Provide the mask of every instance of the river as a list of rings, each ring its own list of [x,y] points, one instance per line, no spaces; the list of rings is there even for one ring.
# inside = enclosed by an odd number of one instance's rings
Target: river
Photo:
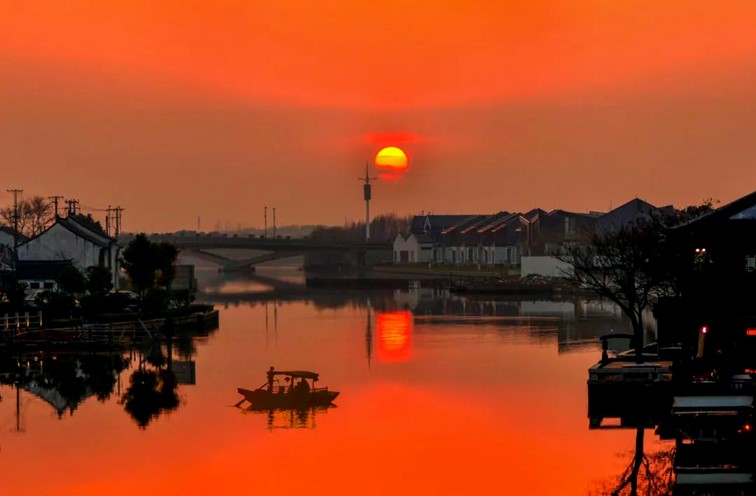
[[[265,298],[254,284],[236,281],[208,284],[204,300],[219,298],[220,329],[175,345],[170,349],[135,352],[116,357],[46,357],[43,365],[69,371],[71,379],[18,388],[10,384],[0,385],[0,462],[4,467],[1,494],[75,495],[192,494],[466,495],[471,494],[598,495],[615,486],[629,462],[636,435],[632,429],[590,430],[586,410],[587,368],[601,356],[596,336],[628,327],[614,307],[602,301],[473,301],[427,290],[375,292],[324,292]],[[241,398],[235,388],[262,386],[268,367],[318,371],[318,385],[341,392],[333,407],[308,412],[253,412],[234,406]],[[670,447],[648,432],[645,450],[653,452]]]

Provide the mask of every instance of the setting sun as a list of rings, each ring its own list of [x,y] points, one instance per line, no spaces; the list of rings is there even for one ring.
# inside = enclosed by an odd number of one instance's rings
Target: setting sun
[[[408,161],[407,156],[404,151],[397,147],[392,146],[381,149],[375,157],[375,165],[380,169],[393,172],[404,172],[408,167]]]

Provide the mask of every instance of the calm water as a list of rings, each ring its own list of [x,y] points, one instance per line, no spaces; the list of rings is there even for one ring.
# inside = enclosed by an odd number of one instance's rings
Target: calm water
[[[620,475],[628,463],[636,432],[628,430],[589,430],[586,415],[586,370],[601,354],[594,338],[612,328],[625,328],[613,307],[595,302],[473,302],[424,293],[353,294],[348,300],[338,293],[279,301],[264,301],[256,290],[237,281],[223,291],[218,284],[209,298],[222,297],[220,329],[203,338],[173,346],[171,367],[179,384],[172,389],[170,377],[143,360],[157,351],[102,358],[58,357],[44,366],[66,368],[82,381],[37,385],[33,392],[0,385],[0,462],[4,467],[0,493],[49,495],[326,494],[402,495],[513,494],[576,495],[597,494]],[[264,383],[266,369],[273,364],[276,368],[314,370],[322,375],[318,384],[341,392],[333,408],[301,414],[289,412],[255,413],[236,408],[237,387],[254,388]],[[80,382],[112,369],[120,370],[111,383],[101,379],[82,387]],[[666,447],[647,432],[647,451]],[[65,406],[65,396],[79,399]],[[240,304],[228,303],[236,293]]]

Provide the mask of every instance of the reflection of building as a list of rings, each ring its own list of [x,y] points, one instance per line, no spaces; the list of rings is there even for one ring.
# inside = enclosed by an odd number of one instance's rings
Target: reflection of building
[[[750,452],[742,445],[718,442],[707,443],[678,444],[674,458],[675,482],[672,495],[677,496],[689,496],[709,494],[714,495],[743,495],[756,493],[756,484],[754,484],[754,464]]]
[[[478,299],[453,295],[448,292],[429,288],[420,288],[407,291],[394,291],[395,308],[411,311],[417,318],[422,318],[423,325],[438,323],[443,324],[484,323],[505,326],[526,326],[541,338],[551,336],[557,339],[560,353],[587,347],[598,347],[598,337],[613,331],[620,332],[630,329],[630,324],[616,305],[606,300],[579,298],[564,300]],[[653,315],[649,312],[644,316],[647,330],[652,336],[655,332],[656,326]],[[426,318],[437,315],[438,319]]]

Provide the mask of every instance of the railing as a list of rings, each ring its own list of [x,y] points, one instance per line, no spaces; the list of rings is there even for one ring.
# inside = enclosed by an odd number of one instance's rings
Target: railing
[[[32,317],[27,310],[22,315],[17,312],[12,316],[6,313],[0,322],[0,329],[5,331],[25,329],[41,327],[43,322],[42,317],[42,311],[38,312],[36,316]]]

